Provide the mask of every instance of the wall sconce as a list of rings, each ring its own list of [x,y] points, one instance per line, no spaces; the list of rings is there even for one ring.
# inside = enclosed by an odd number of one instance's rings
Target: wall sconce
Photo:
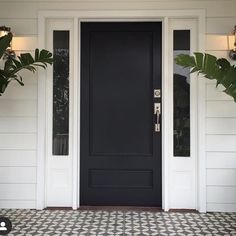
[[[230,45],[231,47],[230,46],[231,49],[229,53],[229,55],[230,59],[235,60],[236,60],[236,26],[235,24],[234,29],[232,32],[234,39],[233,45],[232,47],[231,45],[233,44]]]
[[[12,50],[11,44],[10,42],[10,47],[7,48],[3,56],[3,59],[6,60],[11,58],[15,58],[16,56],[15,52],[13,51],[15,50]],[[8,34],[9,33],[11,33],[11,28],[9,27],[4,26],[0,26],[0,37],[2,37]]]
[[[0,37],[1,37],[8,34],[10,31],[11,33],[11,28],[9,27],[4,26],[0,26]]]

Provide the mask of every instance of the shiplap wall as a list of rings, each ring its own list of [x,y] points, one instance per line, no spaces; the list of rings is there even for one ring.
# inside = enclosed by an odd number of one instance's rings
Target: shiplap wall
[[[0,207],[10,208],[35,208],[36,196],[36,154],[37,110],[37,75],[32,75],[24,71],[25,86],[21,88],[14,83],[0,99]],[[71,0],[67,1],[61,0],[0,0],[0,25],[6,25],[11,27],[16,36],[26,36],[29,41],[21,45],[17,50],[30,51],[37,42],[37,18],[39,10],[95,10],[99,9],[103,10],[172,9],[206,9],[206,21],[207,51],[218,56],[227,56],[227,51],[220,35],[226,35],[231,31],[236,21],[236,0],[173,0],[128,0],[124,1],[114,0]],[[213,82],[206,82],[207,89],[206,100],[206,124],[207,192],[207,210],[212,211],[236,211],[236,109],[235,105],[231,99],[219,91],[221,89],[216,90]]]
[[[36,194],[36,154],[37,110],[37,83],[36,76],[26,72],[24,72],[25,86],[20,88],[17,83],[12,83],[7,91],[0,99],[0,178],[0,207],[10,208],[8,207],[17,208],[35,208]]]
[[[210,81],[208,80],[206,84],[206,146],[207,180],[207,211],[236,211],[236,132],[236,106],[231,97],[222,92],[223,89],[220,85],[216,90],[215,81]],[[219,35],[208,35],[206,48],[208,53],[210,53],[218,57],[228,57],[227,45],[225,36]],[[231,63],[235,63],[232,60]]]

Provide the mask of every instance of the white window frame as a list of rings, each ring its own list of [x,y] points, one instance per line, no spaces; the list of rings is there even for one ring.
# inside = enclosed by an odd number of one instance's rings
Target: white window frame
[[[168,81],[169,72],[168,64],[172,59],[169,58],[168,38],[169,28],[168,20],[176,18],[184,19],[185,18],[195,18],[198,22],[198,51],[204,51],[205,41],[205,9],[199,9],[195,10],[191,9],[184,10],[146,10],[110,11],[52,11],[39,11],[38,20],[39,48],[46,48],[46,39],[45,35],[46,23],[48,19],[72,19],[74,24],[73,31],[74,52],[73,59],[74,64],[73,71],[73,91],[70,91],[73,95],[71,106],[73,110],[71,127],[73,131],[71,143],[72,147],[72,158],[73,166],[72,208],[76,209],[80,206],[79,193],[80,161],[79,162],[80,146],[80,54],[80,21],[143,21],[147,20],[152,21],[162,21],[163,25],[162,68],[162,105],[163,109],[162,132],[162,207],[165,211],[169,211],[169,162],[171,155],[169,147],[172,130],[173,128],[169,122],[172,110],[170,114],[170,100],[168,96],[170,92]],[[47,73],[41,70],[38,75],[38,132],[37,155],[37,169],[36,208],[41,209],[45,208],[45,170],[46,142],[47,133],[46,128],[47,118],[45,113],[47,100],[46,91],[46,85]],[[197,85],[197,109],[198,113],[197,120],[198,125],[197,130],[197,179],[198,185],[197,189],[198,199],[197,209],[201,212],[206,212],[206,174],[205,151],[205,80],[198,80]]]
[[[197,198],[197,169],[198,171],[197,162],[197,125],[198,127],[197,118],[198,117],[197,110],[197,88],[198,82],[196,74],[190,74],[190,154],[188,157],[174,156],[174,118],[173,114],[170,118],[169,123],[172,127],[169,145],[170,149],[169,170],[169,176],[170,182],[169,186],[170,204],[170,208],[180,208],[184,203],[187,208],[194,209],[198,209]],[[170,19],[169,24],[169,61],[173,60],[172,63],[169,63],[169,85],[170,91],[169,96],[170,100],[169,107],[171,113],[174,114],[174,81],[173,77],[174,71],[174,66],[173,62],[174,56],[174,37],[174,30],[190,30],[190,55],[194,52],[198,51],[197,46],[197,34],[196,19]],[[178,180],[178,176],[182,181],[183,176],[187,177],[188,186]]]
[[[71,140],[73,140],[73,129],[72,125],[75,123],[73,119],[73,112],[74,114],[73,105],[73,97],[74,79],[73,71],[74,73],[73,65],[74,67],[73,60],[74,52],[73,43],[74,39],[73,34],[73,19],[56,19],[56,21],[53,19],[48,19],[46,23],[47,24],[45,29],[47,32],[46,38],[47,38],[46,42],[46,46],[48,50],[53,51],[53,32],[56,31],[64,30],[69,32],[69,93],[69,133],[68,137],[69,141],[68,148],[68,155],[53,155],[53,139],[52,141],[53,133],[53,76],[52,78],[53,72],[53,66],[47,68],[47,72],[46,89],[46,110],[45,114],[46,118],[46,135],[45,140],[46,138],[45,148],[46,152],[45,171],[45,175],[46,179],[45,184],[45,204],[51,204],[48,203],[47,192],[52,192],[51,186],[47,186],[48,181],[49,177],[49,169],[48,167],[55,159],[60,162],[62,166],[73,166],[73,146]],[[70,172],[68,178],[74,180]],[[71,192],[73,188],[69,187],[67,192]]]

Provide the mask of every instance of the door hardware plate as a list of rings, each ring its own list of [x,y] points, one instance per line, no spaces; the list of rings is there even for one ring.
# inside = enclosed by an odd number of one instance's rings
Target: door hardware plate
[[[160,125],[159,120],[161,112],[161,104],[159,103],[154,103],[154,115],[157,115],[157,120],[155,124],[155,132],[160,132]]]
[[[154,98],[160,98],[161,96],[161,90],[159,89],[154,89]]]

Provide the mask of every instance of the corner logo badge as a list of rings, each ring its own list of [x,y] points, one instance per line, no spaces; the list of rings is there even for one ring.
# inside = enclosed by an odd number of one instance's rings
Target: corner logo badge
[[[10,220],[6,217],[1,217],[0,215],[0,235],[7,235],[12,229],[12,224]]]

